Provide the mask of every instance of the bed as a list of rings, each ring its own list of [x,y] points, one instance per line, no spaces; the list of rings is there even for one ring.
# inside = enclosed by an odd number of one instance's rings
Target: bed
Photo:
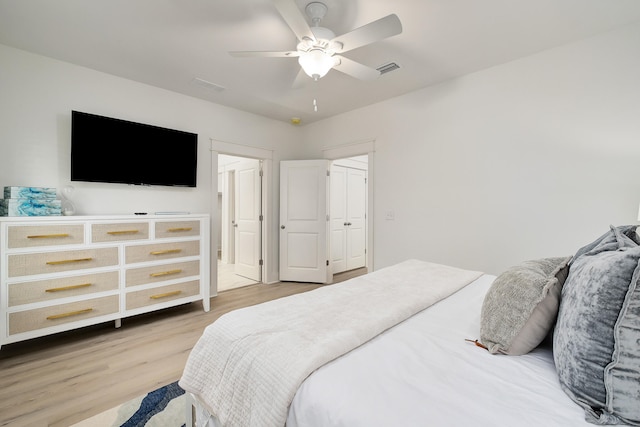
[[[607,388],[600,407],[583,383],[572,384],[555,366],[567,364],[552,350],[563,340],[548,333],[559,322],[570,323],[575,314],[559,316],[566,286],[573,290],[572,268],[582,272],[579,260],[615,250],[615,239],[626,237],[627,228],[613,229],[572,256],[538,260],[514,267],[499,277],[413,259],[338,284],[228,313],[209,326],[191,353],[179,384],[193,397],[197,426],[271,426],[306,427],[515,425],[520,426],[582,426],[595,424],[639,424],[640,376],[626,378],[622,398]],[[536,283],[538,296],[533,308],[504,303],[515,279]],[[632,285],[640,276],[640,269],[634,269],[629,275],[622,304],[638,322],[638,293]],[[638,368],[638,359],[615,358],[621,344],[614,339],[613,360],[602,368],[605,383],[630,364]],[[523,311],[528,313],[519,321],[524,328],[504,340],[500,336],[505,314],[510,320]],[[488,332],[492,295],[502,321],[498,321],[497,336]],[[531,326],[533,317],[553,317],[542,330],[535,324],[533,335],[538,335],[531,344]],[[568,352],[589,353],[583,349],[568,346]],[[640,248],[627,258],[640,260]],[[624,317],[618,306],[617,324]],[[632,340],[640,339],[631,327]]]

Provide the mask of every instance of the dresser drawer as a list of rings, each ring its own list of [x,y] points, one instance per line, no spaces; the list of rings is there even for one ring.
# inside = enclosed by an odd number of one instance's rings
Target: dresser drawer
[[[199,294],[199,280],[187,282],[127,293],[126,296],[126,309],[130,310],[162,303],[191,296],[195,296]]]
[[[91,239],[92,243],[113,242],[135,240],[145,240],[149,238],[149,224],[146,222],[133,222],[131,223],[113,223],[93,224],[91,227],[92,232]]]
[[[19,248],[42,247],[63,245],[84,244],[84,224],[59,224],[57,225],[37,225],[29,226],[25,225],[15,226],[8,226],[8,248]]]
[[[176,279],[184,277],[196,276],[200,275],[200,261],[192,261],[190,262],[165,264],[148,267],[127,269],[125,281],[127,287],[150,283]]]
[[[9,307],[38,302],[57,300],[56,299],[88,294],[119,289],[119,273],[115,271],[110,272],[37,281],[9,284],[8,289],[9,293],[8,298],[8,303]]]
[[[9,335],[12,335],[35,330],[55,326],[119,312],[119,295],[115,295],[70,303],[51,306],[43,308],[12,313],[9,314]]]
[[[200,221],[171,221],[167,222],[164,221],[155,223],[155,234],[156,238],[167,238],[189,236],[198,236],[200,233]]]
[[[8,255],[8,277],[15,277],[39,274],[44,274],[86,269],[101,267],[118,265],[118,247],[105,248],[70,251],[45,252],[39,253]]]
[[[128,264],[153,261],[192,256],[198,256],[200,252],[200,241],[190,241],[156,244],[129,246],[125,247],[125,262]]]

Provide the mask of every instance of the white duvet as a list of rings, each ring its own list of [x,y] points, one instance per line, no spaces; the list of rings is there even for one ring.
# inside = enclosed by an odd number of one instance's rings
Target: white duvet
[[[291,405],[286,427],[384,427],[391,426],[414,427],[486,427],[491,426],[528,427],[555,427],[588,426],[583,411],[562,392],[559,385],[550,348],[541,347],[524,356],[494,355],[464,340],[479,338],[480,314],[483,297],[495,277],[485,275],[455,294],[383,333],[366,344],[327,364],[308,377],[300,387]]]
[[[342,283],[228,313],[208,327],[192,351],[179,385],[194,395],[223,426],[281,426],[286,423],[289,406],[301,383],[316,369],[372,339],[382,332],[459,290],[483,274],[413,259]],[[301,425],[308,425],[299,418],[297,422]]]

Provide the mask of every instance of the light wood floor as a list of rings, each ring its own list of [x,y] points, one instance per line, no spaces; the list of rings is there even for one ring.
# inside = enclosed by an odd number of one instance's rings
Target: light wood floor
[[[235,274],[235,264],[225,264],[218,260],[218,292],[232,289],[258,283],[257,281],[249,279],[245,277]]]
[[[210,313],[203,312],[201,303],[193,303],[153,313],[123,319],[121,328],[115,329],[112,322],[18,343],[5,345],[0,350],[0,426],[68,426],[179,379],[190,351],[206,326],[223,314],[235,309],[314,289],[322,285],[287,282],[269,285],[259,284],[222,292],[210,301],[212,306]],[[365,268],[335,275],[334,283],[365,273]]]

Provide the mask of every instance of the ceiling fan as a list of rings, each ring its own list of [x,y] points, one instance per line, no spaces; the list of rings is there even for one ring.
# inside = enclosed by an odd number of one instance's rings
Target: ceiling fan
[[[312,23],[311,28],[293,0],[273,0],[277,9],[296,36],[299,42],[295,51],[276,52],[272,51],[236,51],[228,52],[234,57],[297,57],[303,72],[316,81],[326,75],[330,69],[334,69],[361,80],[373,80],[381,75],[379,71],[340,55],[346,52],[381,40],[402,33],[402,26],[400,20],[394,13],[336,37],[332,31],[319,25],[329,9],[323,2],[311,2],[306,6],[305,11]]]

